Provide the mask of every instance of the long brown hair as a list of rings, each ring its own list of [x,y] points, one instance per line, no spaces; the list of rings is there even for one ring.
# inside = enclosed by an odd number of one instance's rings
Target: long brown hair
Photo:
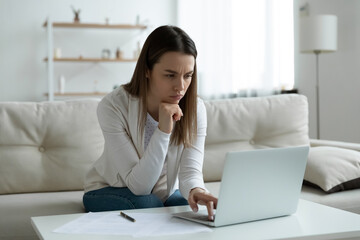
[[[162,26],[155,29],[147,38],[142,49],[133,74],[131,81],[123,86],[125,90],[133,96],[139,97],[140,103],[140,107],[139,109],[140,119],[138,127],[142,137],[143,135],[147,113],[147,99],[148,81],[146,77],[147,70],[151,71],[160,58],[164,53],[172,51],[192,55],[195,59],[195,64],[191,82],[184,97],[180,100],[179,105],[184,114],[180,121],[176,122],[171,138],[171,143],[178,145],[183,144],[187,147],[191,145],[196,137],[197,131],[197,77],[196,62],[197,52],[195,44],[191,38],[180,28],[173,26]]]

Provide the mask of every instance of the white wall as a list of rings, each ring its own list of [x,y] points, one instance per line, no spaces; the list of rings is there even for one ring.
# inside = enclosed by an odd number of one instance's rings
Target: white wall
[[[301,6],[308,1],[310,8],[310,15],[327,14],[337,15],[338,19],[338,49],[335,53],[320,54],[319,59],[320,101],[320,139],[347,141],[360,143],[360,35],[360,1],[356,0],[299,0],[298,4]],[[299,54],[297,51],[297,80],[299,91],[308,97],[310,108],[310,137],[316,138],[316,100],[315,96],[316,70],[316,59],[314,54]]]
[[[45,100],[44,94],[47,90],[47,63],[43,61],[47,54],[47,31],[42,25],[48,16],[52,17],[53,21],[64,22],[73,22],[73,14],[70,6],[73,5],[77,9],[81,8],[80,17],[81,22],[105,23],[105,18],[109,18],[111,23],[128,23],[135,24],[137,15],[139,15],[141,23],[145,21],[150,24],[150,28],[143,32],[139,30],[71,29],[56,29],[54,33],[54,47],[61,47],[63,57],[69,56],[74,57],[81,55],[85,57],[100,57],[102,49],[108,48],[114,52],[118,46],[124,51],[125,57],[132,57],[138,40],[144,40],[149,33],[157,26],[176,23],[176,1],[160,0],[37,0],[0,0],[0,101],[40,101]],[[128,82],[131,76],[136,63],[61,63],[57,62],[54,66],[55,72],[55,91],[57,87],[56,83],[61,73],[65,76],[66,80],[65,90],[72,91],[93,91],[95,87],[95,81],[99,81],[96,87],[96,91],[111,91],[114,85]]]
[[[47,90],[47,79],[46,64],[43,60],[47,53],[46,30],[41,26],[49,14],[55,21],[72,21],[73,17],[70,5],[81,9],[80,17],[82,22],[104,22],[107,16],[113,23],[134,23],[137,15],[140,14],[140,20],[148,19],[152,27],[176,23],[176,1],[171,0],[60,0],[0,0],[0,101],[38,101],[45,100],[43,95]],[[358,72],[360,68],[360,18],[358,14],[360,10],[360,0],[295,0],[295,10],[305,2],[309,2],[311,15],[322,14],[334,14],[338,16],[338,52],[320,55],[320,75],[321,87],[320,91],[321,117],[321,138],[326,139],[347,141],[360,143],[360,81]],[[77,54],[99,56],[103,48],[114,50],[120,45],[129,56],[136,47],[136,41],[149,33],[152,28],[139,37],[138,33],[126,32],[122,33],[105,30],[55,30],[55,46],[61,46],[63,56]],[[92,64],[82,63],[78,64],[56,63],[55,67],[56,81],[59,74],[64,74],[67,82],[66,89],[89,91],[94,89],[93,80],[99,80],[97,91],[108,91],[116,84],[127,82],[131,76],[135,64],[109,63]],[[308,97],[310,110],[310,137],[316,138],[315,72],[315,55],[309,54],[299,54],[298,47],[298,42],[295,42],[295,80],[300,92]]]

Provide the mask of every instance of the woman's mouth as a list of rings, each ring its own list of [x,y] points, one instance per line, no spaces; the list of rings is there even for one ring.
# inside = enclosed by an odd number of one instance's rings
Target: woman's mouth
[[[180,99],[184,96],[182,95],[175,95],[170,97],[174,100],[178,100],[176,101],[182,100]]]

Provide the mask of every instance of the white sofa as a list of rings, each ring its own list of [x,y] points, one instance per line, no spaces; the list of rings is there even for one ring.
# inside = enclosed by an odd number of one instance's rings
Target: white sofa
[[[86,171],[102,152],[103,146],[103,138],[96,115],[97,100],[81,100],[77,101],[29,103],[25,102],[0,102],[0,239],[38,239],[30,223],[30,216],[36,216],[85,212],[82,203],[83,176]],[[309,144],[308,131],[308,106],[306,97],[294,94],[255,98],[244,98],[225,100],[206,101],[208,120],[208,125],[203,172],[207,188],[217,196],[226,151],[236,150],[291,146]],[[350,190],[327,194],[321,189],[307,186],[303,186],[301,197],[310,200],[354,212],[360,213],[360,189]],[[325,145],[360,150],[360,144],[354,144],[319,140],[310,142],[314,146]]]

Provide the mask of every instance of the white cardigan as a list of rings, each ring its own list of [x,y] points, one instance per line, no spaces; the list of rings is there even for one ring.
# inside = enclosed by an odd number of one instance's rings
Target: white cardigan
[[[205,105],[202,100],[198,98],[197,117],[197,138],[194,144],[190,147],[185,149],[183,145],[176,146],[174,145],[169,145],[171,135],[163,132],[157,128],[153,134],[145,152],[144,149],[144,144],[138,130],[139,112],[139,99],[130,95],[121,86],[115,90],[103,98],[99,105],[97,110],[98,118],[105,140],[104,151],[101,157],[95,162],[90,170],[86,175],[84,188],[86,192],[109,186],[118,187],[127,187],[136,195],[147,195],[151,193],[153,188],[160,176],[165,159],[167,160],[167,193],[169,197],[178,187],[184,198],[188,199],[189,192],[192,188],[199,187],[205,189],[202,173],[207,122]]]

